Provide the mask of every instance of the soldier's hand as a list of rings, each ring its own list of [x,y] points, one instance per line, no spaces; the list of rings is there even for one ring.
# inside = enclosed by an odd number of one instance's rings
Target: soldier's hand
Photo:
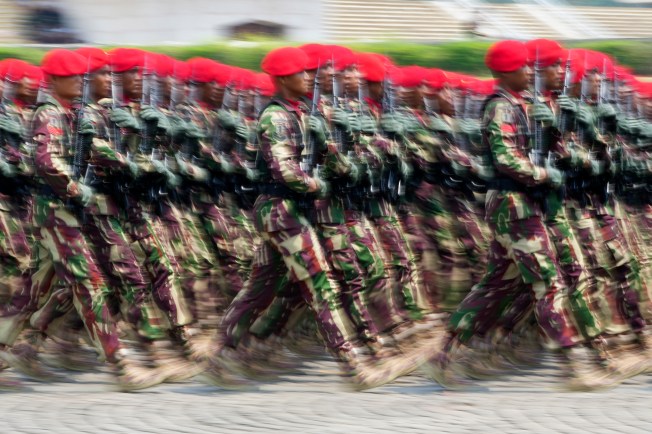
[[[92,202],[95,196],[94,190],[90,187],[84,184],[78,183],[77,186],[78,194],[76,198],[84,207],[88,207]]]
[[[596,121],[595,116],[591,108],[585,104],[581,104],[578,110],[577,115],[577,121],[583,125],[587,127],[593,127]]]
[[[325,198],[329,196],[330,192],[330,184],[326,180],[319,178],[321,177],[316,177],[315,179],[314,177],[316,188],[316,193],[319,198]]]
[[[555,117],[552,111],[547,104],[534,104],[532,115],[535,121],[544,123],[549,124],[554,124],[555,120]]]
[[[313,115],[310,115],[308,124],[309,128],[309,131],[313,136],[317,144],[321,146],[326,143],[327,129],[324,121],[322,117]]]
[[[396,113],[387,113],[382,115],[380,119],[380,127],[384,133],[389,133],[399,135],[404,135],[403,117]]]
[[[351,161],[349,169],[348,176],[354,183],[358,181],[360,179],[361,171],[361,170],[356,163],[352,162]]]
[[[361,126],[360,115],[357,113],[352,112],[348,112],[348,121],[350,126],[350,130],[353,132],[358,133],[361,131]]]
[[[604,103],[598,105],[596,111],[597,117],[601,119],[611,119],[617,117],[617,111],[613,104]]]
[[[258,170],[249,168],[245,166],[245,173],[248,180],[253,181],[255,182],[259,180],[259,178],[260,174],[259,174]]]
[[[601,160],[592,160],[594,159],[590,160],[591,166],[591,175],[594,176],[599,176],[604,174],[605,170],[605,162]]]
[[[230,110],[226,109],[221,109],[217,111],[217,116],[216,118],[218,123],[222,129],[230,131],[235,131],[236,127],[242,123],[242,122],[238,115],[237,115]]]
[[[349,122],[349,114],[341,108],[334,108],[331,114],[331,123],[336,127],[346,132],[350,132],[351,128]]]
[[[578,104],[576,100],[566,95],[560,95],[557,100],[557,104],[561,110],[572,113],[577,113],[578,109]]]
[[[167,186],[171,188],[175,188],[181,185],[181,178],[168,169],[166,168],[165,174],[166,178],[166,182]]]
[[[170,122],[167,117],[161,112],[153,107],[149,106],[145,106],[141,108],[140,115],[141,119],[147,123],[150,123],[156,125],[158,129],[162,130],[165,134],[169,134],[172,129]]]
[[[236,136],[246,143],[249,143],[251,138],[250,134],[250,130],[245,124],[241,124],[237,126],[236,127],[235,132]]]
[[[640,132],[643,125],[639,119],[630,117],[623,117],[618,120],[618,130],[621,134],[625,134],[633,136],[637,136]]]
[[[481,179],[486,181],[490,180],[494,177],[494,173],[492,167],[490,163],[481,158],[472,158],[471,161],[471,168],[473,172]]]
[[[406,161],[402,159],[399,159],[399,172],[400,172],[403,179],[409,179],[413,172],[413,169],[411,165]]]
[[[547,178],[548,183],[555,188],[560,188],[563,184],[563,173],[559,170],[553,167],[546,163],[545,170],[546,170]]]
[[[125,128],[135,130],[140,130],[140,125],[135,117],[130,113],[126,110],[121,108],[115,108],[110,112],[109,119],[116,124],[119,128]]]
[[[235,172],[235,166],[226,155],[221,155],[220,158],[220,170],[223,172],[221,173],[230,174]]]
[[[181,157],[179,153],[178,153],[176,154],[175,155],[175,160],[179,169],[179,172],[184,175],[188,175],[188,163],[182,158]]]
[[[366,134],[375,134],[377,131],[377,121],[371,116],[367,115],[360,117],[360,132]]]
[[[192,122],[186,122],[185,127],[185,133],[186,137],[196,139],[201,139],[205,138],[205,135],[201,128],[194,123]]]
[[[458,126],[461,132],[467,136],[471,142],[476,143],[480,141],[482,136],[481,125],[480,121],[475,119],[462,119],[458,121]]]
[[[446,122],[439,116],[431,116],[429,122],[429,128],[433,131],[444,134],[453,134],[453,131],[450,125]]]
[[[80,122],[79,131],[82,136],[88,136],[93,137],[96,135],[96,131],[93,123],[88,118],[84,117],[83,117]]]
[[[163,174],[164,173],[168,170],[167,169],[165,166],[164,162],[160,160],[151,160],[151,163],[156,172]]]
[[[2,116],[0,119],[0,130],[6,133],[12,134],[22,138],[24,130],[20,122],[11,118],[7,116]]]
[[[9,163],[3,159],[0,158],[0,173],[3,177],[7,178],[11,178],[15,176],[17,172],[17,169],[15,165]]]
[[[127,161],[127,165],[130,173],[133,178],[137,178],[140,172],[140,168],[139,167],[135,162],[131,161]]]

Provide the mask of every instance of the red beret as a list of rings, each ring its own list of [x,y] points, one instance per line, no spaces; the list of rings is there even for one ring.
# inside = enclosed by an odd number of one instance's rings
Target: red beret
[[[45,74],[53,76],[65,76],[82,75],[87,71],[88,65],[87,59],[74,51],[63,49],[57,49],[47,52],[41,62],[41,66]]]
[[[534,65],[537,60],[537,54],[538,58],[539,66],[543,68],[551,66],[563,60],[567,56],[566,52],[558,42],[547,39],[537,39],[526,42],[526,46],[528,50],[529,64]]]
[[[145,62],[145,53],[143,50],[132,48],[116,48],[109,52],[110,63],[112,67],[112,72],[121,73],[136,68],[143,67]]]
[[[191,73],[190,68],[186,62],[177,59],[173,59],[173,77],[179,81],[184,82],[189,81]]]
[[[632,84],[638,81],[633,74],[631,69],[621,65],[617,65],[614,69],[615,78],[619,81],[628,84]]]
[[[636,90],[639,95],[644,98],[648,99],[652,98],[652,82],[637,82],[636,85]]]
[[[190,70],[190,80],[194,82],[200,83],[204,83],[211,82],[215,80],[215,74],[216,62],[210,59],[199,57],[190,59],[186,62]]]
[[[159,77],[168,77],[173,75],[174,71],[174,66],[175,59],[169,56],[162,54],[153,53],[152,55],[155,59],[155,64],[152,68]]]
[[[39,87],[39,85],[44,78],[43,70],[39,67],[31,64],[28,64],[26,69],[24,73],[24,77],[30,79],[32,83],[31,82],[31,87],[35,89]]]
[[[242,68],[238,68],[236,79],[236,88],[240,90],[251,90],[255,89],[257,81],[257,77],[255,72],[248,69]]]
[[[4,60],[0,66],[0,74],[4,80],[6,78],[11,81],[16,82],[21,80],[25,75],[26,70],[30,65],[28,62],[18,59],[9,58]]]
[[[486,66],[492,71],[501,72],[513,72],[527,65],[528,59],[528,50],[524,43],[512,40],[505,40],[493,44],[488,50],[485,59]]]
[[[109,57],[107,53],[103,50],[99,48],[93,47],[83,47],[76,50],[77,53],[81,55],[85,58],[90,62],[90,72],[96,71],[105,66],[109,64]]]
[[[330,52],[329,59],[332,63],[333,68],[337,71],[342,71],[356,64],[356,56],[354,52],[348,48],[342,46],[336,45],[331,45],[327,47]]]
[[[234,67],[218,62],[214,62],[213,76],[213,80],[217,83],[222,87],[226,87],[235,77],[235,72]]]
[[[261,67],[263,71],[273,76],[285,76],[299,73],[305,71],[308,64],[309,59],[305,52],[298,48],[292,47],[284,47],[270,51],[263,59],[261,63]]]
[[[309,44],[305,44],[297,48],[301,49],[308,57],[308,63],[306,66],[306,70],[313,70],[318,68],[326,63],[330,60],[328,55],[326,51],[327,46],[320,44],[313,43]]]
[[[276,91],[275,86],[273,81],[269,75],[264,73],[257,73],[256,76],[256,84],[255,88],[261,95],[270,97],[274,95]]]
[[[411,88],[417,87],[424,83],[428,69],[418,66],[414,65],[400,68],[400,74],[392,74],[392,80],[394,85],[402,87]]]
[[[433,68],[429,68],[425,73],[424,83],[429,87],[434,90],[438,90],[443,89],[444,85],[448,83],[448,77],[445,71],[439,69]]]
[[[358,53],[358,57],[357,62],[359,70],[363,78],[364,78],[369,82],[381,82],[384,80],[386,72],[386,67],[382,60],[378,56],[373,53]]]

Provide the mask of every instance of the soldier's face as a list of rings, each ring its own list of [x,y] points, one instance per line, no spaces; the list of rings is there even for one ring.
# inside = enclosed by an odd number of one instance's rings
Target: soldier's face
[[[307,70],[305,75],[308,88],[312,88],[314,86],[314,82],[317,71],[316,69],[312,70]]]
[[[29,105],[35,104],[38,91],[38,84],[35,80],[25,77],[17,83],[16,92],[16,98],[20,100]]]
[[[560,90],[563,86],[563,79],[564,71],[561,65],[561,60],[555,64],[542,69],[543,76],[545,89],[549,91],[553,91]]]
[[[100,99],[109,97],[111,93],[111,79],[110,70],[108,66],[106,66],[93,73],[91,81],[91,92],[96,101]]]
[[[441,113],[450,116],[454,116],[455,113],[453,101],[454,100],[453,96],[454,94],[452,89],[448,86],[444,86],[440,91],[436,93],[435,98],[437,102],[439,109]]]
[[[286,90],[290,96],[298,99],[299,98],[307,94],[308,90],[307,84],[305,77],[305,72],[299,73],[282,77],[279,77],[278,81]]]
[[[82,75],[74,75],[72,76],[61,77],[55,76],[50,77],[51,86],[53,95],[61,99],[71,101],[80,98],[82,95]]]
[[[320,78],[321,92],[323,94],[332,94],[332,86],[334,71],[331,66],[325,66],[320,69],[319,73],[320,75],[319,80]]]
[[[138,68],[134,68],[123,73],[122,79],[124,95],[128,98],[134,100],[140,99],[142,95],[142,76],[141,72]]]
[[[509,90],[516,92],[522,92],[528,88],[532,78],[532,71],[527,65],[515,71],[504,73],[500,73],[498,77],[502,85]]]
[[[357,69],[354,67],[350,67],[343,71],[342,76],[342,82],[344,94],[348,96],[353,96],[357,94],[358,86],[358,80]]]
[[[171,82],[172,78],[170,77],[159,77],[159,83],[161,91],[161,95],[164,99],[168,99],[170,97],[172,84]]]

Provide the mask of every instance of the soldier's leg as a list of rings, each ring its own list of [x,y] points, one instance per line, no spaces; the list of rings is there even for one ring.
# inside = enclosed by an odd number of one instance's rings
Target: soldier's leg
[[[378,331],[369,313],[364,298],[365,286],[364,273],[350,244],[346,224],[318,224],[316,229],[325,251],[328,262],[332,266],[333,276],[342,287],[341,300],[343,306],[356,328],[358,337],[364,341],[368,341],[377,335]]]
[[[173,327],[181,327],[192,323],[193,317],[186,300],[176,270],[177,265],[173,258],[167,254],[165,245],[160,239],[160,229],[154,227],[159,225],[152,221],[140,220],[131,220],[124,223],[124,228],[128,235],[131,242],[130,246],[138,262],[151,281],[154,299],[158,306],[164,311]]]
[[[367,287],[363,294],[366,306],[370,309],[374,322],[383,333],[387,333],[403,321],[391,296],[391,288],[392,282],[382,257],[383,253],[378,243],[374,242],[374,229],[371,222],[361,215],[359,219],[347,219],[348,239],[362,268]]]

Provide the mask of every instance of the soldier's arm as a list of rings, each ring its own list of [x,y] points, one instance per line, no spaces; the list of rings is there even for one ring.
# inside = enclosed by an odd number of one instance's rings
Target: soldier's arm
[[[77,196],[78,192],[77,185],[72,178],[66,159],[63,152],[67,144],[63,143],[64,139],[64,126],[60,114],[52,107],[44,107],[35,116],[33,126],[33,140],[36,145],[35,156],[35,164],[36,172],[52,189],[58,196],[65,199]]]
[[[485,118],[486,132],[496,170],[506,176],[528,186],[538,185],[546,181],[546,173],[544,169],[537,167],[530,161],[529,156],[525,155],[518,143],[520,133],[514,111],[510,103],[506,101],[496,100],[487,107]]]
[[[293,115],[283,110],[269,107],[261,116],[258,128],[261,146],[272,177],[277,182],[281,182],[293,190],[300,193],[312,192],[316,190],[315,180],[302,170],[300,166],[300,156],[297,144],[293,143],[293,138],[291,132],[291,120],[287,117]]]
[[[92,141],[90,152],[90,160],[91,164],[97,165],[102,167],[120,171],[127,170],[128,166],[126,157],[118,152],[108,139],[103,138],[98,134]],[[98,111],[92,110],[87,110],[85,115],[93,124],[97,132],[105,131],[108,124],[106,119]]]

